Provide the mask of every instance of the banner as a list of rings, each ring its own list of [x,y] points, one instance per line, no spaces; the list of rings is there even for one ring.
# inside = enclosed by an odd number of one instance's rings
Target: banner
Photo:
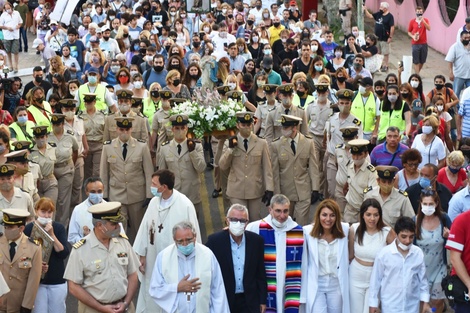
[[[55,20],[59,23],[64,23],[65,25],[69,25],[70,23],[73,12],[79,1],[80,0],[58,0],[56,3],[53,11],[49,16],[51,20]]]

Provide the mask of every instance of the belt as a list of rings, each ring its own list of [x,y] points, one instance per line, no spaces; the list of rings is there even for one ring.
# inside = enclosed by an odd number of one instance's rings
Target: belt
[[[311,134],[314,136],[323,138],[324,136],[324,134]]]
[[[56,168],[59,168],[64,167],[70,164],[71,163],[73,163],[71,159],[68,160],[63,162],[57,163],[54,164],[55,169]]]
[[[101,304],[104,305],[112,305],[122,302],[124,302],[125,297],[122,298],[113,302],[101,302],[97,301]]]

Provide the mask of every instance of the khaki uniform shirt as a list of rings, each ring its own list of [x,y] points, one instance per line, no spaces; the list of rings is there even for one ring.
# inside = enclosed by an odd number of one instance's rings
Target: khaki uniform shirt
[[[81,111],[78,116],[79,118],[83,120],[85,132],[88,141],[92,141],[103,142],[103,136],[106,114],[102,111],[97,110],[94,115],[90,115],[85,111]]]
[[[169,120],[170,116],[168,112],[166,112],[162,109],[159,109],[154,115],[152,121],[152,131],[157,134],[157,153],[159,153],[161,146],[164,142],[172,140],[173,138],[172,126]]]
[[[259,104],[256,110],[254,115],[257,119],[261,120],[260,133],[259,132],[260,137],[264,138],[266,130],[266,126],[267,118],[268,113],[273,110],[280,106],[280,103],[277,101],[275,101],[274,105],[268,105],[266,100],[266,102]]]
[[[149,131],[147,125],[148,123],[145,117],[132,111],[125,115],[128,117],[133,117],[134,119],[132,122],[132,137],[136,139],[140,139],[148,142],[148,135]],[[109,141],[114,139],[118,137],[117,132],[117,127],[115,117],[123,117],[120,111],[107,116],[105,119],[103,138],[104,141]]]
[[[335,156],[337,164],[336,183],[337,187],[338,186],[344,187],[347,182],[347,179],[348,165],[353,162],[350,154],[345,148],[345,144],[340,144],[335,147]]]
[[[315,101],[309,104],[306,110],[307,119],[309,123],[309,132],[314,135],[319,136],[324,135],[327,122],[329,118],[333,111],[330,107],[331,102],[328,99],[326,105],[320,105]]]
[[[65,132],[69,131],[73,133],[78,144],[79,149],[78,150],[78,156],[80,157],[84,156],[82,154],[84,149],[83,144],[83,135],[85,135],[84,120],[75,116],[74,115],[73,125],[68,123],[69,122],[65,121],[64,126],[64,128]]]
[[[39,165],[40,167],[43,178],[47,178],[49,176],[53,174],[54,169],[54,165],[56,162],[56,152],[54,151],[57,149],[50,144],[50,143],[46,144],[46,149],[44,155],[37,147],[37,145],[34,145],[31,152],[30,157],[29,157],[31,161]]]
[[[55,150],[56,152],[56,164],[72,161],[72,155],[74,151],[78,151],[79,146],[75,137],[74,138],[74,134],[67,130],[59,139],[52,133],[48,136],[48,141],[56,144]]]
[[[358,135],[358,139],[363,139],[363,132],[362,125],[361,121],[351,114],[345,119],[341,120],[339,116],[340,113],[335,113],[330,116],[326,130],[327,130],[327,135],[328,140],[327,147],[327,153],[334,154],[336,145],[342,144],[343,142],[342,132],[339,130],[342,128],[351,126],[355,126],[359,127]]]
[[[376,186],[377,187],[369,187],[364,190],[364,200],[369,198],[373,198],[377,200],[381,204],[383,215],[383,221],[393,228],[395,224],[399,217],[404,216],[410,217],[414,217],[415,215],[413,208],[406,192],[393,188],[391,193],[386,200],[383,199],[379,192],[380,187]]]
[[[5,209],[9,208],[22,209],[26,210],[30,213],[30,217],[28,217],[28,220],[31,220],[35,215],[33,202],[31,196],[26,192],[17,187],[14,187],[14,194],[10,202],[0,193],[0,208]],[[0,231],[3,232],[4,230],[4,226],[0,224]],[[0,212],[0,219],[4,218],[3,217],[3,213]]]
[[[136,272],[139,266],[139,260],[128,240],[121,237],[110,239],[108,250],[97,238],[93,230],[89,235],[75,244],[71,252],[64,274],[64,278],[77,284],[84,288],[89,294],[99,302],[105,304],[117,301],[125,297],[127,293],[128,283],[128,276]]]
[[[286,114],[284,106],[280,105],[268,113],[266,124],[265,134],[265,138],[269,145],[276,138],[281,136],[282,125],[281,124],[282,114]],[[299,107],[292,105],[289,109],[287,114],[302,118],[302,123],[298,126],[298,130],[303,134],[308,136],[308,127],[306,115],[305,110]]]
[[[5,311],[9,313],[19,313],[22,306],[28,309],[33,308],[41,276],[42,268],[42,251],[40,246],[33,242],[25,235],[21,233],[21,237],[15,242],[17,243],[16,252],[13,260],[10,260],[9,246],[9,242],[4,235],[0,235],[0,269],[8,285],[11,290],[7,296],[3,297],[3,301],[0,307],[0,311]]]
[[[122,152],[123,150],[121,141],[116,139],[104,143],[102,153],[100,167],[100,175],[104,184],[104,198],[108,198],[113,201],[118,201],[124,204],[133,204],[153,197],[150,191],[151,177],[153,173],[153,166],[148,145],[144,142],[131,137],[128,141],[126,160],[124,160]]]
[[[203,147],[200,143],[196,143],[195,149],[191,152],[189,152],[186,138],[181,144],[181,152],[179,155],[177,147],[178,143],[173,138],[173,140],[162,143],[160,148],[160,152],[158,160],[158,165],[159,169],[167,169],[171,171],[175,174],[175,184],[174,188],[188,197],[194,205],[201,202],[200,188],[201,186],[200,174],[203,173],[206,167],[206,163],[204,157]]]
[[[352,162],[348,165],[348,169],[347,173],[348,175],[347,180],[349,188],[346,195],[346,199],[349,205],[356,209],[359,209],[364,199],[364,195],[363,191],[369,186],[377,186],[377,174],[374,166],[369,163],[370,162],[365,161],[356,173],[354,167],[354,162]]]

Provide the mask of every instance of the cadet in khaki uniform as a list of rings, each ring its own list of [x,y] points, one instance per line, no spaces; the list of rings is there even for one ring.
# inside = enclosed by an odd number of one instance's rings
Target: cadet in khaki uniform
[[[297,126],[301,122],[301,118],[288,115],[282,115],[282,130],[283,136],[274,140],[271,145],[270,150],[271,162],[273,171],[274,193],[286,195],[290,201],[290,211],[289,215],[293,217],[298,224],[305,225],[310,222],[309,217],[310,205],[315,203],[319,198],[319,188],[320,178],[313,139],[298,132]]]
[[[149,149],[147,143],[142,140],[137,140],[131,136],[133,122],[133,118],[116,117],[118,138],[112,140],[104,143],[101,160],[100,175],[104,184],[104,190],[103,197],[113,201],[119,201],[122,205],[122,213],[128,222],[123,225],[126,229],[128,224],[130,228],[127,232],[130,240],[132,243],[145,213],[145,205],[146,199],[151,199],[152,195],[150,190],[151,178],[153,171],[153,167]]]
[[[238,135],[233,137],[229,138],[229,147],[223,154],[219,162],[220,168],[225,171],[229,170],[227,190],[227,195],[233,204],[238,203],[247,207],[250,215],[250,220],[256,220],[261,218],[261,200],[268,206],[273,195],[274,187],[272,169],[267,142],[252,133],[253,116],[253,112],[238,112],[236,115],[238,120],[237,127],[239,131]]]
[[[279,93],[279,98],[282,104],[267,114],[265,138],[269,145],[270,145],[272,141],[282,135],[281,131],[282,127],[281,122],[281,115],[283,114],[295,116],[302,118],[302,123],[298,127],[300,131],[303,135],[308,135],[308,124],[306,115],[304,109],[299,107],[292,104],[294,88],[294,84],[285,84],[276,88]]]
[[[202,145],[197,143],[195,140],[186,138],[188,130],[188,116],[184,115],[174,115],[169,118],[172,124],[172,131],[174,135],[174,139],[162,143],[160,153],[158,160],[158,169],[167,169],[171,171],[175,174],[175,184],[174,188],[188,197],[194,205],[198,214],[201,209],[201,195],[200,191],[201,185],[200,174],[204,172],[206,165],[204,157]]]
[[[39,286],[42,270],[42,250],[38,243],[24,235],[25,223],[30,213],[21,209],[3,209],[3,214],[2,223],[5,229],[4,234],[0,234],[0,270],[11,291],[9,292],[0,305],[0,312],[5,313],[30,313],[33,308],[36,295]]]
[[[393,166],[377,166],[376,169],[378,176],[377,180],[378,186],[372,187],[371,185],[364,190],[364,199],[373,198],[379,201],[382,207],[383,217],[384,222],[391,226],[393,228],[398,218],[403,216],[414,217],[415,215],[413,208],[406,192],[393,187],[395,176],[399,169]]]
[[[369,140],[356,139],[348,142],[350,150],[352,161],[348,166],[347,171],[347,183],[345,187],[346,200],[347,202],[344,213],[343,221],[349,223],[355,223],[359,221],[359,215],[360,207],[364,199],[364,189],[368,186],[377,186],[377,175],[374,166],[367,161]]]
[[[36,182],[30,169],[28,157],[29,151],[27,150],[19,150],[8,153],[4,156],[7,157],[7,163],[15,165],[15,172],[13,176],[14,180],[14,185],[29,194],[35,204],[39,199],[38,191]],[[37,164],[31,163],[35,165],[39,167]],[[38,167],[38,171],[40,170]]]
[[[84,158],[84,179],[91,177],[98,177],[103,144],[103,139],[104,125],[106,116],[106,112],[97,110],[95,105],[96,101],[96,94],[88,93],[84,95],[84,101],[86,110],[78,112],[78,118],[82,119],[83,121],[88,148],[87,154]]]
[[[74,163],[74,170],[71,201],[71,206],[74,207],[82,202],[81,197],[81,193],[84,177],[84,159],[89,150],[85,131],[84,124],[84,120],[75,115],[76,105],[76,101],[72,99],[64,99],[59,101],[61,105],[61,110],[65,117],[64,130],[68,133],[73,133],[78,144],[78,153],[76,161]]]
[[[125,222],[125,218],[122,214],[120,202],[107,202],[94,205],[87,209],[92,214],[94,229],[84,238],[74,244],[65,270],[64,277],[68,282],[68,290],[78,301],[78,313],[117,312],[136,312],[132,302],[138,286],[137,272],[139,265],[139,260],[128,240],[120,236],[120,229],[119,222]]]
[[[169,100],[172,96],[172,92],[168,90],[164,91],[158,91],[161,99],[161,107],[154,115],[152,121],[152,132],[151,136],[150,145],[151,152],[156,153],[156,160],[158,160],[159,153],[161,145],[164,142],[172,140],[173,138],[172,128],[169,120],[170,116],[169,111],[170,113],[171,106]]]
[[[257,134],[262,138],[264,138],[266,129],[267,116],[269,112],[280,106],[280,103],[276,99],[276,92],[278,85],[274,84],[266,84],[262,86],[265,96],[267,100],[263,103],[258,104],[256,111],[254,116],[256,121],[254,127],[254,133]]]
[[[319,165],[318,167],[320,175],[320,189],[321,193],[326,194],[326,174],[323,169],[324,159],[326,148],[324,144],[326,124],[330,116],[333,112],[330,106],[332,102],[328,99],[329,91],[329,84],[315,84],[316,90],[318,95],[318,99],[308,104],[306,111],[306,115],[309,125],[309,134],[313,136],[315,147],[316,158]]]
[[[333,113],[330,117],[326,129],[326,144],[327,148],[326,150],[324,166],[326,166],[326,171],[327,189],[327,195],[324,197],[334,197],[336,185],[335,179],[336,177],[337,167],[334,153],[335,153],[335,146],[343,143],[342,133],[339,129],[350,126],[356,126],[359,128],[357,138],[362,139],[363,130],[362,130],[361,121],[351,114],[350,115],[351,102],[354,92],[348,89],[342,89],[337,92],[336,95],[338,99],[338,107],[341,112]]]
[[[142,140],[147,142],[149,138],[148,137],[148,133],[149,133],[146,119],[141,115],[139,115],[131,110],[133,92],[129,90],[122,89],[115,92],[118,99],[118,105],[119,111],[110,115],[106,117],[105,121],[103,137],[103,141],[109,141],[114,139],[118,137],[117,131],[117,127],[115,119],[117,117],[133,117],[133,127],[132,136],[133,138]]]
[[[48,130],[47,126],[38,126],[33,128],[34,139],[35,143],[31,151],[30,158],[31,161],[39,165],[41,170],[41,177],[38,181],[38,192],[40,197],[48,197],[55,203],[57,202],[58,194],[58,186],[56,177],[54,175],[54,165],[56,161],[55,144],[53,143],[48,143]]]
[[[73,182],[75,170],[75,166],[74,165],[78,156],[79,147],[73,132],[69,130],[67,131],[64,130],[65,115],[54,113],[51,117],[51,122],[53,126],[53,133],[48,137],[48,141],[52,144],[55,144],[56,160],[54,166],[54,175],[57,179],[59,185],[55,220],[64,225],[68,225],[68,222],[71,215],[71,201]]]

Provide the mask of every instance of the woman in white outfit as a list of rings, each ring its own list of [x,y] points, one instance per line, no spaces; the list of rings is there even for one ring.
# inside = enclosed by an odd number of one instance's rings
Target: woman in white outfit
[[[387,227],[382,218],[382,211],[380,203],[374,197],[366,200],[362,203],[360,210],[360,222],[352,224],[349,230],[348,240],[349,242],[349,258],[351,262],[349,269],[349,284],[350,306],[350,312],[359,313],[369,313],[369,284],[375,258],[378,252],[385,246],[392,242],[396,236],[395,232],[388,225]]]
[[[347,239],[349,224],[341,222],[341,212],[339,206],[334,200],[326,199],[320,203],[315,213],[314,223],[303,227],[304,231],[304,245],[302,257],[302,276],[300,302],[305,308],[305,312],[310,313],[350,313],[349,297],[348,260],[348,243]]]

